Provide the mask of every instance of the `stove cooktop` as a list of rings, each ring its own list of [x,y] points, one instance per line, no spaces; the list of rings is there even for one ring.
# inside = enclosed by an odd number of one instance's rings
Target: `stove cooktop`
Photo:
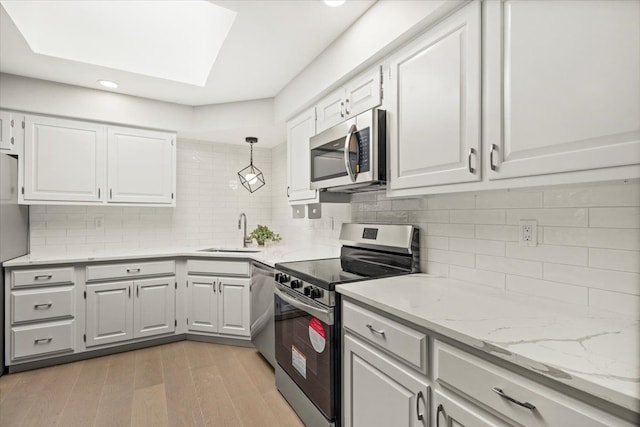
[[[325,259],[293,262],[288,262],[274,265],[276,269],[291,276],[305,281],[316,286],[329,290],[334,290],[335,285],[342,284],[370,279],[375,279],[411,273],[403,270],[370,262],[366,262],[336,258]]]

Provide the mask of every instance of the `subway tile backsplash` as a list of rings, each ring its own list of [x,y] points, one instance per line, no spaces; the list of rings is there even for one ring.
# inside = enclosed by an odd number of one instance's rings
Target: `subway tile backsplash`
[[[128,249],[184,246],[188,247],[227,246],[242,246],[242,232],[237,229],[239,212],[247,213],[247,227],[250,231],[258,224],[271,224],[271,197],[273,185],[271,178],[271,149],[254,148],[254,162],[266,176],[266,186],[252,194],[245,190],[238,180],[236,173],[250,162],[248,146],[241,146],[184,140],[179,140],[177,147],[177,204],[175,208],[155,207],[93,206],[73,206],[35,205],[30,207],[30,236],[31,252],[35,254],[98,252]]]
[[[266,224],[283,236],[283,244],[323,243],[336,245],[342,222],[406,223],[418,226],[421,233],[421,270],[474,283],[637,315],[640,311],[640,183],[626,183],[574,186],[540,190],[494,191],[397,199],[389,199],[384,191],[353,194],[351,204],[323,204],[321,220],[293,219],[286,195],[287,177],[286,143],[270,149],[255,148],[254,161],[265,174],[267,185],[254,194],[247,193],[237,181],[236,172],[248,163],[248,147],[186,140],[178,142],[177,206],[173,208],[122,207],[114,206],[31,206],[31,253],[81,252],[174,246],[200,247],[241,244],[241,232],[236,229],[239,212],[247,213],[249,231],[259,224]],[[518,244],[519,219],[536,220],[538,224],[538,247],[525,247]]]
[[[352,221],[380,223],[408,223],[418,226],[421,231],[421,267],[422,271],[494,287],[637,315],[640,311],[640,183],[614,183],[563,187],[554,189],[531,189],[430,196],[402,199],[389,199],[384,192],[359,194],[352,197]],[[521,246],[518,242],[520,219],[536,220],[538,227],[538,247]]]

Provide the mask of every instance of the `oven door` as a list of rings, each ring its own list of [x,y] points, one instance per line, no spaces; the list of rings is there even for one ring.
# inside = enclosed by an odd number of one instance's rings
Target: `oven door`
[[[373,121],[370,113],[358,116],[354,119],[339,124],[311,138],[310,147],[310,177],[312,189],[320,189],[368,182],[373,180],[375,175],[372,166],[371,156],[373,135],[372,130]]]
[[[302,295],[295,293],[276,283],[275,294],[275,319],[276,361],[328,420],[334,420],[336,413],[336,405],[339,397],[336,393],[337,376],[335,357],[339,336],[334,320],[334,309],[323,306]]]

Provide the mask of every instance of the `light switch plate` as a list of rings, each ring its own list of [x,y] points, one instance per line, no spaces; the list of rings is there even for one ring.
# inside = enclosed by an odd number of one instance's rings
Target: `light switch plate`
[[[320,202],[315,204],[311,204],[307,205],[308,215],[307,215],[309,219],[320,219],[321,217],[321,206]]]
[[[299,205],[295,206],[292,206],[292,218],[297,219],[301,218],[305,218],[305,206],[303,205]]]

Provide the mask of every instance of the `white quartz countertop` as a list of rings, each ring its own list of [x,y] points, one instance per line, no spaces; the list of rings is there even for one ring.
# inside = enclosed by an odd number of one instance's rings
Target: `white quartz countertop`
[[[269,248],[231,248],[227,247],[223,249],[231,249],[253,251],[259,252],[204,252],[199,248],[170,247],[164,248],[121,250],[114,252],[75,253],[69,252],[54,254],[30,254],[6,261],[2,265],[6,267],[18,267],[57,264],[68,264],[105,261],[125,261],[135,259],[146,259],[168,257],[195,257],[245,259],[254,260],[273,267],[277,263],[303,260],[339,257],[340,253],[340,246],[325,244],[309,245],[276,245]]]
[[[560,302],[424,274],[416,274],[394,278],[359,282],[336,286],[337,291],[344,295],[417,325],[423,327],[547,377],[634,411],[640,413],[640,321],[630,316]]]

